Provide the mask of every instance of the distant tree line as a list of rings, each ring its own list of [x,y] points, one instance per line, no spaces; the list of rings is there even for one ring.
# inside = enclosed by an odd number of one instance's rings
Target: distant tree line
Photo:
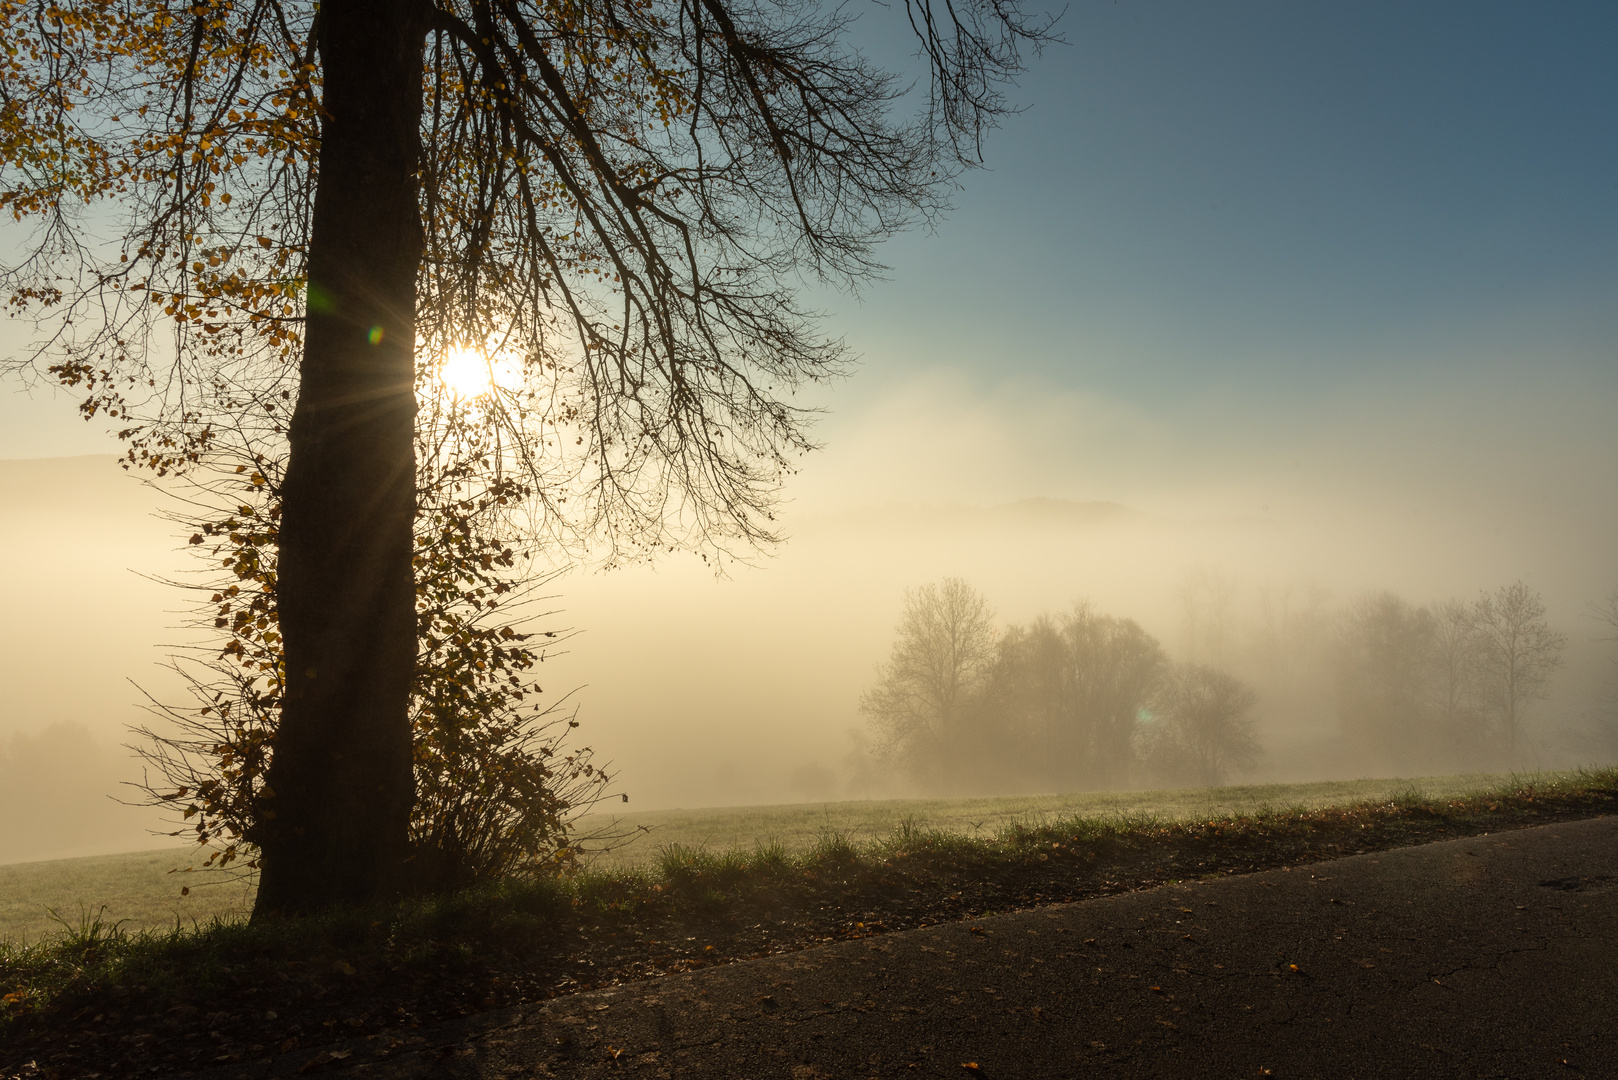
[[[1350,606],[1340,618],[1333,651],[1336,704],[1344,741],[1362,760],[1393,759],[1436,749],[1514,755],[1522,739],[1527,705],[1545,695],[1551,675],[1561,666],[1566,636],[1550,627],[1541,598],[1520,581],[1466,603],[1454,600],[1418,607],[1390,592],[1368,594]]]
[[[1159,642],[1132,620],[1103,614],[1082,602],[1062,617],[1048,616],[997,633],[987,600],[963,580],[947,580],[908,591],[890,658],[860,703],[873,732],[877,754],[905,770],[925,791],[954,792],[1107,788],[1148,781],[1172,785],[1214,786],[1253,766],[1261,753],[1251,717],[1257,693],[1229,673],[1207,666],[1172,663]]]
[[[1341,768],[1370,771],[1511,766],[1529,750],[1528,715],[1562,665],[1567,636],[1549,625],[1543,600],[1522,581],[1465,600],[1416,605],[1389,591],[1373,592],[1333,611],[1321,590],[1260,589],[1257,626],[1246,630],[1237,613],[1238,581],[1216,567],[1196,566],[1180,586],[1186,662],[1176,662],[1140,624],[1079,603],[1066,613],[999,628],[987,600],[963,580],[949,579],[907,591],[890,657],[860,701],[875,760],[902,771],[923,791],[953,793],[1099,789],[1127,785],[1214,786],[1252,769],[1262,754],[1256,732],[1260,695],[1239,672],[1263,688],[1266,725],[1338,732],[1323,748]],[[1618,627],[1617,589],[1604,604],[1591,604],[1592,616]]]

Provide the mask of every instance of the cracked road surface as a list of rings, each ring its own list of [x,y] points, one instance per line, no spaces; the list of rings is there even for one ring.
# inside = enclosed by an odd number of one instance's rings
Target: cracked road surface
[[[318,1067],[378,1078],[598,1077],[811,1080],[872,1077],[1434,1078],[1618,1077],[1618,816],[1459,840],[854,940],[771,958],[620,986],[424,1029],[406,1044],[386,1037],[332,1048],[346,1055]],[[218,1075],[272,1076],[309,1067],[309,1051]]]

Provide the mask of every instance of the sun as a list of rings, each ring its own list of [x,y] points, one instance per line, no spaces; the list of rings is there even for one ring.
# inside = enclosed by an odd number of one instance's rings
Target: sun
[[[472,399],[488,393],[493,387],[492,367],[489,359],[482,351],[470,346],[455,346],[448,351],[440,365],[439,378],[457,398]]]

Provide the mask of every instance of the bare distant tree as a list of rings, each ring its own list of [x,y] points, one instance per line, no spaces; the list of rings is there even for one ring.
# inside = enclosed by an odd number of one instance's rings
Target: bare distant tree
[[[1540,597],[1520,581],[1480,597],[1474,608],[1482,652],[1483,686],[1496,715],[1508,750],[1515,750],[1526,703],[1543,695],[1550,676],[1562,665],[1561,654],[1566,642],[1565,635],[1550,628],[1545,618],[1545,606]]]
[[[1618,586],[1615,586],[1603,601],[1591,604],[1591,615],[1605,622],[1616,631],[1618,631]],[[1608,636],[1604,640],[1618,640],[1618,634]]]
[[[1592,617],[1606,624],[1610,631],[1600,636],[1597,640],[1618,643],[1618,586],[1615,586],[1602,601],[1592,602],[1588,605],[1587,613]],[[1610,659],[1614,666],[1613,676],[1609,685],[1613,702],[1618,704],[1618,655],[1614,655]]]
[[[1002,744],[1013,759],[1011,772],[1023,780],[1055,781],[1050,774],[1054,759],[1052,748],[1061,742],[1064,729],[1073,725],[1072,672],[1069,649],[1060,626],[1048,615],[1042,615],[1027,626],[1009,626],[999,638],[996,661],[986,691],[985,711],[1001,730]]]
[[[1239,588],[1239,579],[1236,574],[1214,564],[1200,563],[1189,567],[1182,579],[1179,590],[1186,640],[1186,656],[1192,662],[1204,661],[1217,665],[1225,663],[1235,612],[1235,601]]]
[[[1589,615],[1605,623],[1613,632],[1603,636],[1600,640],[1618,642],[1618,586],[1614,586],[1605,599],[1599,602],[1592,602],[1589,606]],[[1618,657],[1613,657],[1614,664],[1618,664]]]
[[[1259,698],[1253,689],[1230,674],[1202,665],[1178,665],[1164,680],[1156,719],[1143,733],[1142,756],[1149,770],[1167,783],[1192,783],[1209,788],[1223,784],[1232,771],[1251,771],[1262,753],[1251,714]]]
[[[1484,646],[1478,626],[1478,613],[1475,606],[1454,599],[1435,604],[1429,609],[1431,617],[1431,647],[1430,660],[1434,675],[1433,693],[1443,725],[1451,735],[1473,744],[1481,741],[1480,685]]]
[[[1336,693],[1340,727],[1346,740],[1369,758],[1385,763],[1410,751],[1421,738],[1434,634],[1432,615],[1388,591],[1364,595],[1344,612],[1338,631],[1336,649]]]
[[[1254,660],[1267,681],[1266,698],[1296,714],[1312,687],[1317,666],[1327,658],[1332,625],[1328,593],[1317,581],[1261,585],[1257,591],[1259,621],[1255,638]]]
[[[1608,658],[1613,665],[1608,684],[1608,697],[1606,710],[1596,710],[1593,720],[1595,729],[1592,748],[1597,755],[1608,760],[1618,757],[1618,711],[1613,710],[1618,704],[1618,654]],[[1602,601],[1592,602],[1588,605],[1588,615],[1606,624],[1609,632],[1602,634],[1597,640],[1618,643],[1618,586],[1615,586]]]
[[[1035,784],[1046,790],[1074,790],[1115,787],[1129,780],[1135,763],[1133,745],[1142,711],[1154,698],[1166,660],[1159,642],[1132,620],[1101,614],[1082,601],[1059,620],[1044,615],[1026,627],[1010,626],[1000,638],[995,663],[975,715],[984,750],[975,760],[975,767],[998,772],[997,782],[1023,787]]]
[[[867,800],[887,794],[890,787],[891,770],[887,769],[877,758],[867,732],[863,728],[852,727],[846,731],[849,741],[848,748],[840,762],[847,779],[843,789],[845,798]]]
[[[879,754],[899,762],[926,786],[948,784],[956,771],[973,695],[987,673],[995,653],[993,614],[985,598],[962,579],[950,578],[908,591],[889,662],[878,669],[877,683],[861,697],[860,708],[877,736]]]
[[[1159,642],[1133,620],[1100,614],[1081,602],[1062,625],[1061,631],[1068,655],[1071,722],[1061,741],[1047,749],[1048,763],[1054,776],[1066,785],[1114,786],[1128,780],[1134,763],[1134,745],[1143,709],[1153,700],[1168,661]]]

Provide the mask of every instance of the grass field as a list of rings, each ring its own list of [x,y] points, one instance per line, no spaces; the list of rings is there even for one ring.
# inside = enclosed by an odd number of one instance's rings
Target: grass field
[[[654,865],[663,849],[673,845],[719,852],[773,841],[790,853],[806,850],[829,831],[858,844],[881,840],[907,820],[914,828],[989,839],[1015,824],[1034,824],[1073,817],[1171,821],[1203,820],[1266,811],[1351,805],[1413,795],[1440,799],[1494,788],[1510,779],[1505,775],[1475,774],[1454,776],[1243,786],[1188,790],[1086,793],[959,799],[914,799],[659,811],[585,818],[580,829],[623,838],[592,860],[592,868],[611,872]],[[197,873],[170,873],[192,863],[188,849],[167,849],[140,853],[0,865],[0,939],[29,944],[64,930],[59,918],[77,929],[82,919],[97,917],[133,930],[205,923],[215,916],[242,917],[252,906],[252,884],[240,879]]]
[[[193,851],[170,848],[146,852],[0,865],[0,938],[28,944],[64,930],[57,917],[77,929],[82,919],[98,917],[109,923],[123,922],[126,929],[173,927],[177,918],[184,927],[206,922],[216,915],[231,917],[247,914],[252,904],[252,888],[246,881],[169,872],[190,865]],[[193,885],[189,896],[181,896],[182,886]]]
[[[674,845],[720,852],[735,848],[750,849],[760,842],[779,842],[789,853],[805,850],[829,830],[857,844],[882,839],[907,820],[917,829],[988,838],[1015,824],[1036,824],[1064,817],[1150,819],[1168,822],[1224,817],[1270,810],[1349,805],[1413,793],[1434,799],[1493,788],[1509,779],[1506,775],[1472,774],[1455,776],[1239,786],[1201,789],[1083,793],[951,799],[910,799],[660,811],[583,818],[580,823],[581,833],[622,834],[624,838],[592,863],[600,869],[627,869],[654,863],[663,848]]]

